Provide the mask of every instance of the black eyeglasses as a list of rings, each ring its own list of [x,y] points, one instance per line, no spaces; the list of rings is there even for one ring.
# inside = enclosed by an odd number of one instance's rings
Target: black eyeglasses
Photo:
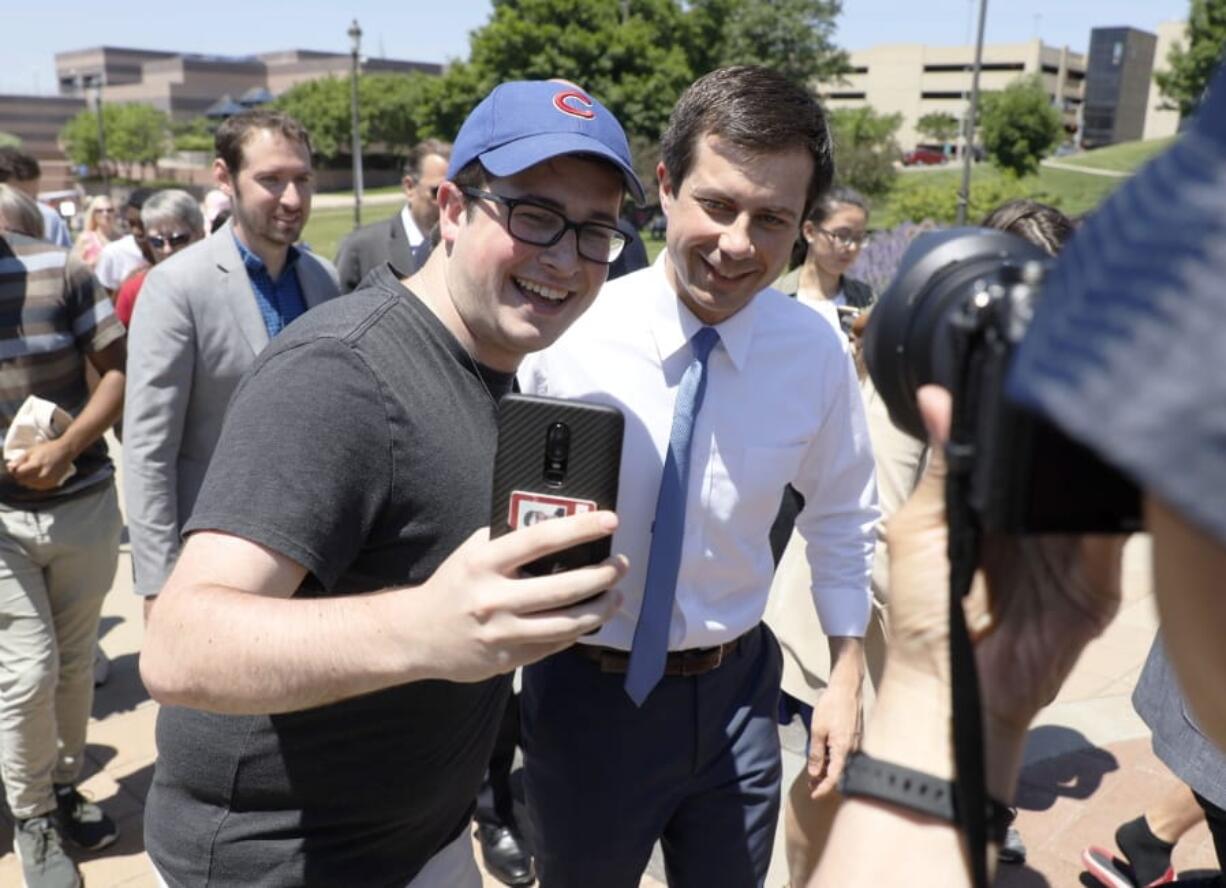
[[[857,233],[847,229],[838,229],[833,231],[822,228],[818,228],[820,232],[844,248],[861,247],[868,237],[867,233]]]
[[[152,248],[161,250],[167,246],[172,248],[176,248],[186,244],[191,240],[191,234],[187,232],[180,232],[163,237],[159,235],[148,235],[146,239],[148,243]]]
[[[615,261],[626,245],[630,236],[616,227],[594,222],[575,223],[560,212],[532,201],[505,197],[494,193],[472,188],[461,188],[460,191],[468,197],[493,201],[508,208],[507,231],[514,239],[536,246],[548,247],[558,243],[568,230],[574,230],[578,254],[586,260],[607,265]]]

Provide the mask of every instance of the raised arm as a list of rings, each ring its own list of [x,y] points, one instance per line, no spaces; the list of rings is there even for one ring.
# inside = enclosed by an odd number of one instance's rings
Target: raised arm
[[[613,533],[617,516],[602,511],[545,522],[490,542],[484,528],[453,553],[424,585],[342,597],[291,598],[307,571],[287,557],[243,538],[215,532],[193,533],[150,617],[140,663],[142,679],[158,702],[232,714],[276,713],[307,709],[414,680],[478,681],[560,651],[607,620],[618,606],[618,594],[593,595],[617,585],[627,565],[619,556],[599,565],[546,577],[518,579],[519,566],[551,552]]]

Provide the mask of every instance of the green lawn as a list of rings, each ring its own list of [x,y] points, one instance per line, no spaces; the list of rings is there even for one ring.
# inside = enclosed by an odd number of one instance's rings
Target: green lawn
[[[1174,142],[1174,137],[1161,139],[1127,142],[1066,157],[1058,158],[1059,162],[1066,164],[1115,171],[1130,172],[1134,171],[1154,156],[1169,147]]]
[[[313,251],[331,260],[335,258],[341,240],[353,230],[353,211],[351,207],[313,209],[309,221],[302,234],[302,239],[310,244]],[[364,204],[362,212],[363,224],[367,224],[385,219],[401,211],[402,204]]]
[[[1093,209],[1113,190],[1126,180],[1071,171],[1041,168],[1038,174],[1018,182],[1019,195],[1055,204],[1067,215],[1075,216]],[[891,194],[874,201],[872,224],[873,229],[889,229],[904,221],[922,221],[922,219],[906,219],[907,212],[897,205],[911,189],[934,189],[944,192],[951,202],[961,185],[961,169],[952,169],[900,175]],[[1007,186],[1006,176],[990,164],[981,163],[972,170],[972,196],[977,186]],[[971,206],[970,221],[976,221],[992,208]]]

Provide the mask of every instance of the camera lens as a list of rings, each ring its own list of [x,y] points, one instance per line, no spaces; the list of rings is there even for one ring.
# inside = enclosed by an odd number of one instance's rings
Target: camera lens
[[[893,281],[874,307],[864,335],[864,358],[871,377],[895,425],[917,438],[928,438],[915,397],[918,387],[932,382],[949,388],[953,382],[952,351],[952,319],[968,303],[981,284],[999,281],[1003,267],[1023,265],[1030,260],[1043,261],[1048,257],[1037,247],[1008,233],[989,229],[965,228],[922,234],[907,248]]]

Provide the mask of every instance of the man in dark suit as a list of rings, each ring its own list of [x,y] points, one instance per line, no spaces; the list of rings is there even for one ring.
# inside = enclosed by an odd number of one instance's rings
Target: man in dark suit
[[[346,237],[340,247],[336,261],[342,294],[353,291],[370,270],[390,262],[400,277],[406,277],[414,272],[423,264],[431,249],[430,234],[438,219],[437,196],[438,185],[445,177],[451,152],[450,144],[429,138],[415,146],[405,164],[402,185],[407,202],[400,213],[386,220],[361,227]]]

